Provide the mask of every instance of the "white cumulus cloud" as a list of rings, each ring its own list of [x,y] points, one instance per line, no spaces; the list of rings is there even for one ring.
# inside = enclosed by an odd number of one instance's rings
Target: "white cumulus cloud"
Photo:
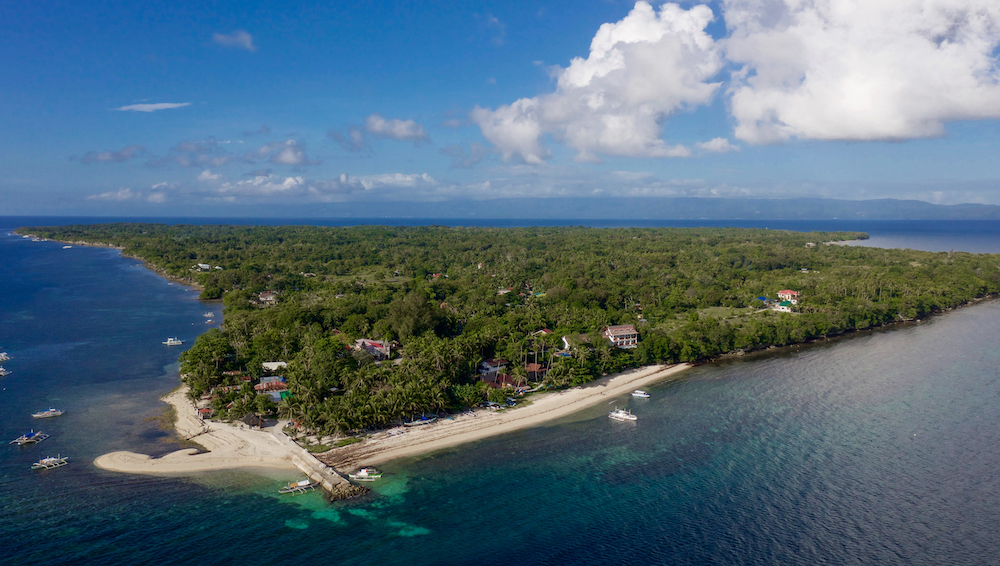
[[[944,121],[1000,117],[1000,94],[997,47],[1000,42],[1000,3],[991,0],[729,0],[725,1],[725,22],[732,35],[725,41],[728,59],[741,66],[730,86],[737,138],[753,143],[774,143],[794,138],[828,140],[897,140],[942,135]]]
[[[113,110],[122,111],[129,111],[144,112],[148,113],[161,110],[179,108],[189,106],[191,102],[185,102],[183,103],[143,103],[124,106],[116,108]]]
[[[706,142],[698,142],[694,145],[699,149],[709,152],[720,153],[727,153],[740,150],[739,146],[731,144],[727,138],[718,137]]]
[[[682,145],[670,145],[662,140],[662,119],[677,111],[710,102],[721,83],[711,81],[724,65],[720,48],[704,29],[715,18],[711,10],[702,4],[686,10],[675,4],[663,4],[657,12],[650,4],[640,1],[626,17],[619,22],[603,24],[593,38],[588,58],[574,58],[566,69],[556,69],[557,87],[554,93],[519,100],[494,110],[476,107],[469,116],[480,126],[484,136],[500,149],[505,158],[518,157],[531,164],[540,163],[550,155],[540,139],[546,133],[578,151],[577,161],[593,161],[601,154],[641,157],[682,157],[690,155],[690,150]]]
[[[381,137],[401,141],[413,141],[418,144],[429,141],[429,137],[423,126],[411,119],[406,120],[394,119],[385,120],[380,114],[375,113],[367,117],[365,124],[365,129],[372,134]]]

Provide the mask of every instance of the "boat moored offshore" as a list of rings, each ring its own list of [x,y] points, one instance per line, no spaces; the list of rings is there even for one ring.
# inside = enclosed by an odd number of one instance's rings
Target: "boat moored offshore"
[[[164,344],[170,346],[178,345],[182,345],[185,341],[175,337],[169,337],[167,340],[162,342]]]
[[[617,409],[617,408],[609,413],[609,418],[619,421],[637,421],[637,416],[633,415],[629,410],[625,409]]]
[[[16,444],[20,446],[37,443],[43,441],[50,436],[40,431],[33,431],[33,428],[31,431],[11,441],[9,444]]]
[[[63,466],[68,463],[68,457],[57,456],[52,458],[51,456],[42,459],[32,464],[30,468],[34,470],[45,469],[51,469]]]
[[[63,415],[65,412],[61,410],[53,408],[46,409],[48,410],[35,413],[32,413],[32,417],[37,418],[47,418],[59,416]]]
[[[639,389],[635,390],[630,394],[634,397],[645,398],[649,398],[650,394],[643,390],[637,390]]]

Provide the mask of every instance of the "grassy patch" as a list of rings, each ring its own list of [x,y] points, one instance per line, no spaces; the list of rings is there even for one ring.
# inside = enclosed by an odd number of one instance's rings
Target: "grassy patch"
[[[336,441],[335,446],[338,447],[342,447],[350,445],[361,441],[362,439],[355,437],[351,437],[342,439]]]
[[[313,453],[320,453],[328,451],[331,447],[325,444],[316,444],[314,445],[305,445],[303,446],[308,452]]]

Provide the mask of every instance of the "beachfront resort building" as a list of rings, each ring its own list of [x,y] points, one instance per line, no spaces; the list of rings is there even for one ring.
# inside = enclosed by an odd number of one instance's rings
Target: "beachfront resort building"
[[[602,331],[602,335],[615,347],[628,349],[637,347],[638,339],[638,334],[635,326],[631,324],[625,325],[617,325],[605,327]]]

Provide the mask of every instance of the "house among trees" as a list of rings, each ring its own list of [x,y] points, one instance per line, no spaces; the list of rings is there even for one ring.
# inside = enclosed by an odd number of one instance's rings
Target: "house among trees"
[[[258,303],[266,305],[273,304],[277,303],[277,293],[274,291],[264,291],[259,294],[258,299]]]
[[[797,304],[800,296],[800,293],[796,291],[785,289],[787,290],[782,290],[777,293],[779,301],[789,301],[793,305]]]
[[[772,309],[778,312],[789,312],[787,313],[793,312],[792,309],[793,303],[790,301],[782,301],[773,305]]]
[[[484,376],[501,373],[506,367],[509,361],[502,359],[489,359],[482,362],[479,367],[479,372],[481,376]]]
[[[633,324],[617,325],[605,327],[602,331],[602,336],[609,340],[613,346],[620,348],[624,348],[628,349],[637,347],[638,339],[638,334]]]
[[[269,395],[274,402],[279,402],[283,399],[290,397],[291,395],[287,388],[286,379],[282,376],[265,376],[260,379],[260,383],[254,386],[256,392]]]
[[[384,341],[380,341],[363,338],[355,341],[354,349],[358,351],[366,351],[378,361],[389,358],[391,355],[391,345]]]
[[[542,364],[538,363],[527,363],[525,365],[526,375],[528,380],[533,382],[540,381],[544,378],[548,368]]]
[[[277,361],[273,362],[262,362],[262,369],[270,373],[274,373],[282,369],[287,367],[287,362],[281,361]]]

